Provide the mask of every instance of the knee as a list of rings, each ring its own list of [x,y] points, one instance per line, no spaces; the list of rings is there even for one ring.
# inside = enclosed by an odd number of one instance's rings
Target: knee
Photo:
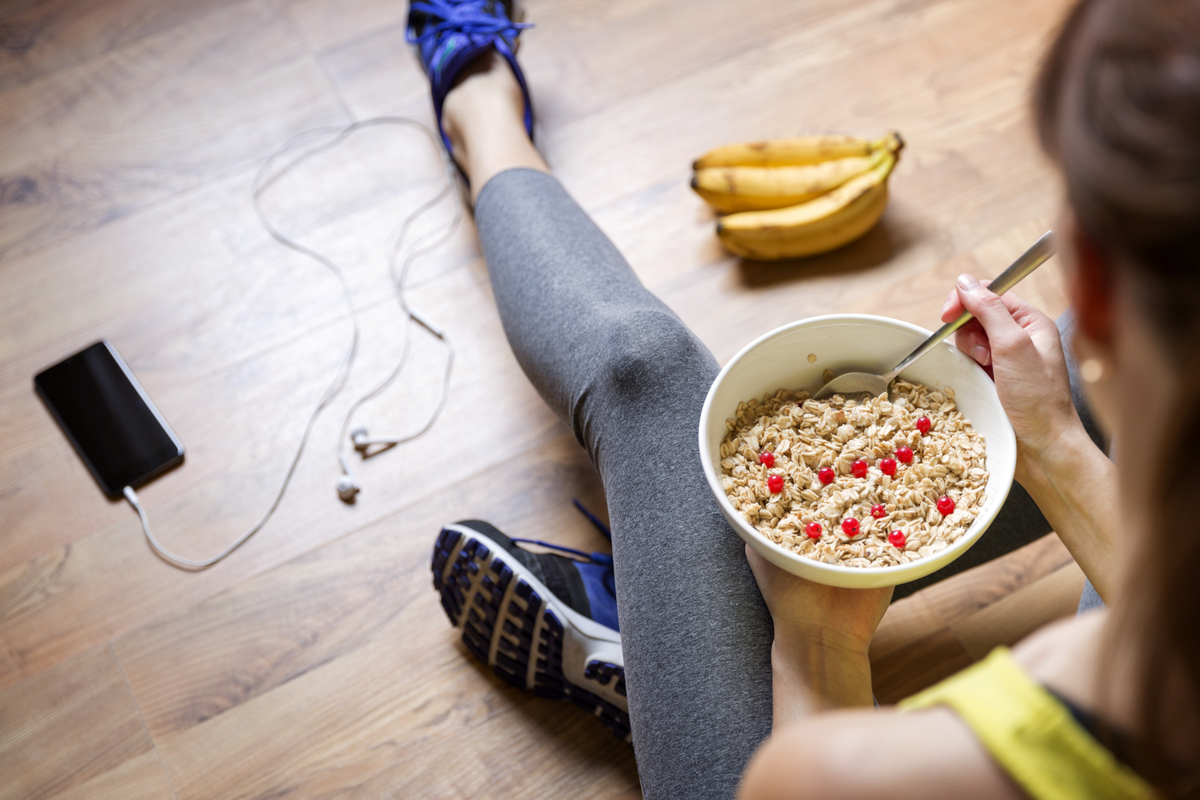
[[[625,397],[638,397],[666,391],[675,391],[697,379],[710,380],[718,369],[713,357],[680,320],[665,309],[640,309],[623,313],[608,327],[603,378],[613,391]]]

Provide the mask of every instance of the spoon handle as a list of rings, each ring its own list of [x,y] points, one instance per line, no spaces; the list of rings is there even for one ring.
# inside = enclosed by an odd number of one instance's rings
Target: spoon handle
[[[988,286],[989,290],[998,295],[1005,293],[1055,254],[1056,249],[1053,232],[1047,232]],[[888,383],[914,362],[926,354],[970,320],[973,315],[967,310],[956,319],[943,325],[891,371],[882,377]]]

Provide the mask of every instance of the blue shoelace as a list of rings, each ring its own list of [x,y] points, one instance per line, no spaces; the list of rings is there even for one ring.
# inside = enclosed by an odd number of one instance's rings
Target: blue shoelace
[[[509,540],[514,543],[519,543],[532,544],[549,549],[573,554],[590,563],[594,563],[606,566],[612,566],[612,558],[604,554],[595,552],[590,554],[573,548],[549,543],[539,540],[520,538],[513,538]]]
[[[512,543],[519,543],[532,544],[549,549],[569,553],[579,557],[585,561],[611,567],[613,563],[612,558],[605,554],[595,552],[589,553],[568,547],[531,539],[519,538],[511,538]],[[573,503],[592,523],[597,529],[611,541],[611,531],[602,521],[591,512],[577,499],[572,499]]]
[[[486,11],[487,0],[424,0],[412,4],[412,9],[426,14],[441,21],[423,31],[421,35],[415,36],[406,30],[406,40],[413,44],[423,44],[431,39],[436,39],[446,32],[460,32],[468,34],[499,34],[509,32],[515,34],[524,29],[533,27],[532,23],[515,23],[502,14],[491,14]]]

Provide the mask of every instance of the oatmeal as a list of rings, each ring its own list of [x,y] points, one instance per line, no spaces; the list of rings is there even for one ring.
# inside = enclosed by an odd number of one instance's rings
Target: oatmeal
[[[807,392],[782,391],[738,405],[736,418],[725,421],[728,433],[720,448],[723,487],[735,509],[768,539],[807,558],[854,567],[885,567],[915,561],[943,550],[967,532],[986,496],[985,441],[956,408],[952,389],[935,390],[897,379],[889,397],[883,395],[860,402],[837,395],[821,401],[810,400]]]

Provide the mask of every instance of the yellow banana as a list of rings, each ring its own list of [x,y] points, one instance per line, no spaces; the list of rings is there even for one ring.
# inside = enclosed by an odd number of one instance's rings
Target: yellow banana
[[[692,189],[718,212],[730,212],[772,209],[800,204],[834,189],[877,165],[890,152],[885,148],[879,148],[872,155],[841,158],[812,165],[783,167],[733,167],[705,168],[697,171],[691,182]]]
[[[883,147],[892,134],[882,140],[873,141],[847,136],[820,136],[785,139],[727,145],[710,151],[702,156],[693,163],[693,169],[698,170],[715,167],[740,166],[773,167],[815,164],[838,159],[869,156],[873,151]]]
[[[717,234],[730,251],[748,258],[762,260],[780,260],[814,255],[836,249],[860,237],[873,227],[882,215],[887,203],[887,179],[896,162],[896,155],[889,150],[877,165],[828,193],[805,203],[781,209],[735,213],[722,218],[717,224]]]

